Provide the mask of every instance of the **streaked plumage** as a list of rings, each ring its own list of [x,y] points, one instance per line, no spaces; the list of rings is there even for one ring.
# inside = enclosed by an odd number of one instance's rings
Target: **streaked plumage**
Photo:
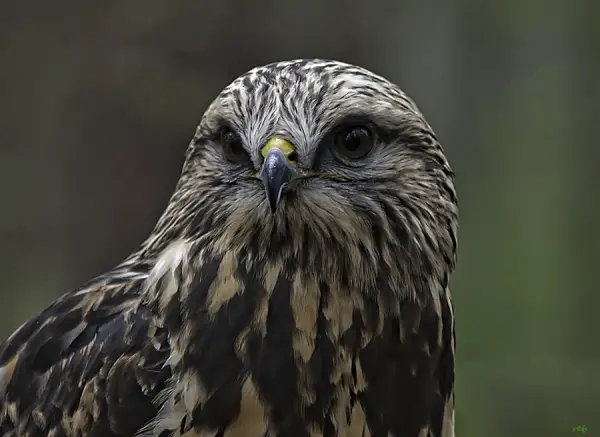
[[[168,207],[150,237],[118,267],[59,299],[21,327],[0,347],[0,436],[39,437],[221,436],[226,437],[448,437],[453,436],[454,324],[448,281],[456,259],[458,211],[452,173],[438,140],[412,101],[398,87],[365,69],[333,61],[308,60],[277,63],[253,69],[230,84],[207,109],[188,149],[182,174]],[[362,142],[372,149],[358,158]]]

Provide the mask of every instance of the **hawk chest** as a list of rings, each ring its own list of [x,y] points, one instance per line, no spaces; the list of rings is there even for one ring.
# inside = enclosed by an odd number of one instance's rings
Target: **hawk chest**
[[[238,279],[234,274],[220,279],[218,271],[203,302],[204,311],[197,311],[174,339],[177,381],[173,389],[171,410],[180,430],[187,436],[203,435],[246,436],[312,436],[327,434],[327,428],[336,429],[336,435],[352,437],[366,435],[365,413],[357,397],[367,386],[358,354],[383,327],[383,309],[378,303],[334,287],[326,282],[305,280],[299,277],[288,279],[280,275],[267,275],[260,280],[247,274]]]
[[[443,331],[438,300],[432,307],[426,307],[417,302],[393,300],[394,293],[378,290],[363,292],[341,287],[326,279],[308,278],[301,274],[283,275],[281,266],[256,273],[225,257],[211,266],[191,284],[164,303],[164,322],[170,329],[172,353],[170,361],[174,376],[172,387],[165,394],[163,411],[158,419],[159,429],[175,430],[177,435],[194,436],[245,437],[343,437],[391,435],[398,437],[416,437],[427,431],[433,409],[442,411],[453,374],[440,375],[437,366],[443,337],[449,337],[450,322]],[[449,371],[453,364],[448,360]]]

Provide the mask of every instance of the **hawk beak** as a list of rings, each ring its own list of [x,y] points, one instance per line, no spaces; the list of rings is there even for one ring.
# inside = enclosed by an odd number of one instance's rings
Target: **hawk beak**
[[[274,137],[268,141],[261,151],[264,158],[263,166],[261,172],[261,177],[265,187],[265,191],[272,213],[275,213],[284,190],[296,176],[297,172],[293,158],[295,154],[295,148],[287,141],[278,137]]]

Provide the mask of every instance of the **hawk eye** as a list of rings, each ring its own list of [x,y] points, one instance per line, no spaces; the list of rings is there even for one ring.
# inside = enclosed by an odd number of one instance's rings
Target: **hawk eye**
[[[220,134],[220,139],[226,159],[234,163],[238,163],[249,159],[249,156],[247,152],[244,148],[241,138],[236,133],[229,129],[223,129]]]
[[[344,128],[338,131],[334,139],[334,147],[337,152],[344,157],[354,160],[361,159],[368,155],[374,146],[374,138],[371,130],[366,127],[360,126],[353,126]]]

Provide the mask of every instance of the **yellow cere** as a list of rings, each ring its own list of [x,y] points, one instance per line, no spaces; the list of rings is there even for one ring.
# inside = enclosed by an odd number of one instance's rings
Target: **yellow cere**
[[[295,152],[294,146],[288,141],[280,137],[271,137],[265,145],[261,150],[261,153],[264,159],[271,149],[276,148],[280,150],[288,159],[289,155]],[[294,162],[287,160],[291,165]]]

